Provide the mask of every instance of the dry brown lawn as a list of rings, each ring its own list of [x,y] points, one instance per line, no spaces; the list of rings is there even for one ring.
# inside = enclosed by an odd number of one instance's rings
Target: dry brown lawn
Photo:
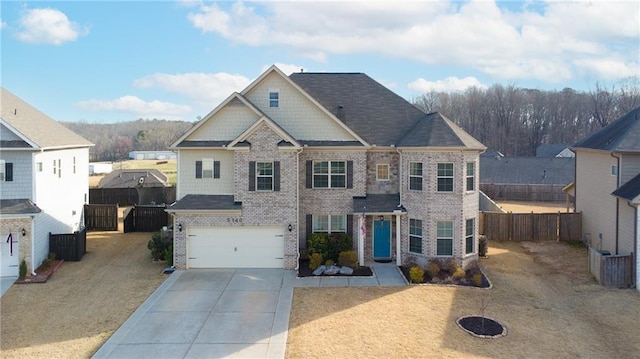
[[[640,294],[632,290],[608,289],[598,286],[588,273],[586,249],[555,242],[491,242],[488,258],[480,260],[494,287],[488,290],[439,286],[414,286],[399,288],[295,288],[286,356],[290,358],[583,358],[621,358],[640,352],[638,337],[640,330]],[[455,321],[460,316],[481,314],[481,300],[487,303],[485,315],[501,322],[507,327],[507,336],[495,339],[478,339],[457,328]]]
[[[566,212],[566,204],[563,202],[513,202],[500,202],[497,204],[505,210],[505,211],[517,213],[549,213]]]
[[[0,300],[0,358],[89,358],[165,279],[166,275],[160,274],[165,264],[152,262],[146,245],[152,234],[146,233],[89,232],[87,240],[87,252],[80,262],[65,262],[45,284],[14,285]]]

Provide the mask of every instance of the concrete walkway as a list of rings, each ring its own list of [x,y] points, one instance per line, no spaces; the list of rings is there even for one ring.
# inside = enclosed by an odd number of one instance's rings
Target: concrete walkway
[[[8,291],[18,278],[17,276],[13,276],[11,277],[0,277],[0,298],[7,291]]]
[[[290,314],[294,287],[396,286],[407,285],[395,264],[373,264],[373,277],[356,277],[296,278],[296,271],[273,269],[197,269],[174,272],[125,322],[96,353],[92,358],[284,358],[285,354]]]

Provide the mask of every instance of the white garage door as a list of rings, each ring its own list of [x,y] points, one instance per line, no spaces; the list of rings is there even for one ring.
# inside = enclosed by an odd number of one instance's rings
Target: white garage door
[[[284,262],[284,239],[282,227],[246,226],[242,227],[189,227],[187,235],[188,241],[188,268],[283,268]]]

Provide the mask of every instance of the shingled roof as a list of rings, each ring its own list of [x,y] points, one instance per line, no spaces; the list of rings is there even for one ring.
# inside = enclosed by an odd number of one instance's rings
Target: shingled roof
[[[590,136],[574,144],[573,148],[583,148],[610,151],[613,152],[640,152],[640,106]]]
[[[640,196],[640,174],[639,174],[633,178],[613,192],[612,195],[628,200],[629,202],[633,202],[637,198]]]
[[[93,144],[56,121],[5,89],[0,86],[1,100],[1,110],[0,117],[20,135],[32,142],[40,149],[62,148],[85,147],[93,146]]]
[[[394,145],[398,147],[469,147],[484,151],[484,146],[451,121],[438,113],[427,114],[412,104],[363,73],[305,73],[292,73],[289,78],[330,112],[370,144],[380,146]]]
[[[522,157],[501,157],[497,158],[489,157],[480,157],[480,183],[487,183],[502,184],[506,183],[523,184],[552,184],[565,185],[573,181],[575,171],[574,158],[558,158]]]

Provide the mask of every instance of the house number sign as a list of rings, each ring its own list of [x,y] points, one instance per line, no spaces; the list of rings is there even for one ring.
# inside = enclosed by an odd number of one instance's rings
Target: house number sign
[[[227,217],[227,222],[230,223],[242,223],[242,218],[238,217]]]

